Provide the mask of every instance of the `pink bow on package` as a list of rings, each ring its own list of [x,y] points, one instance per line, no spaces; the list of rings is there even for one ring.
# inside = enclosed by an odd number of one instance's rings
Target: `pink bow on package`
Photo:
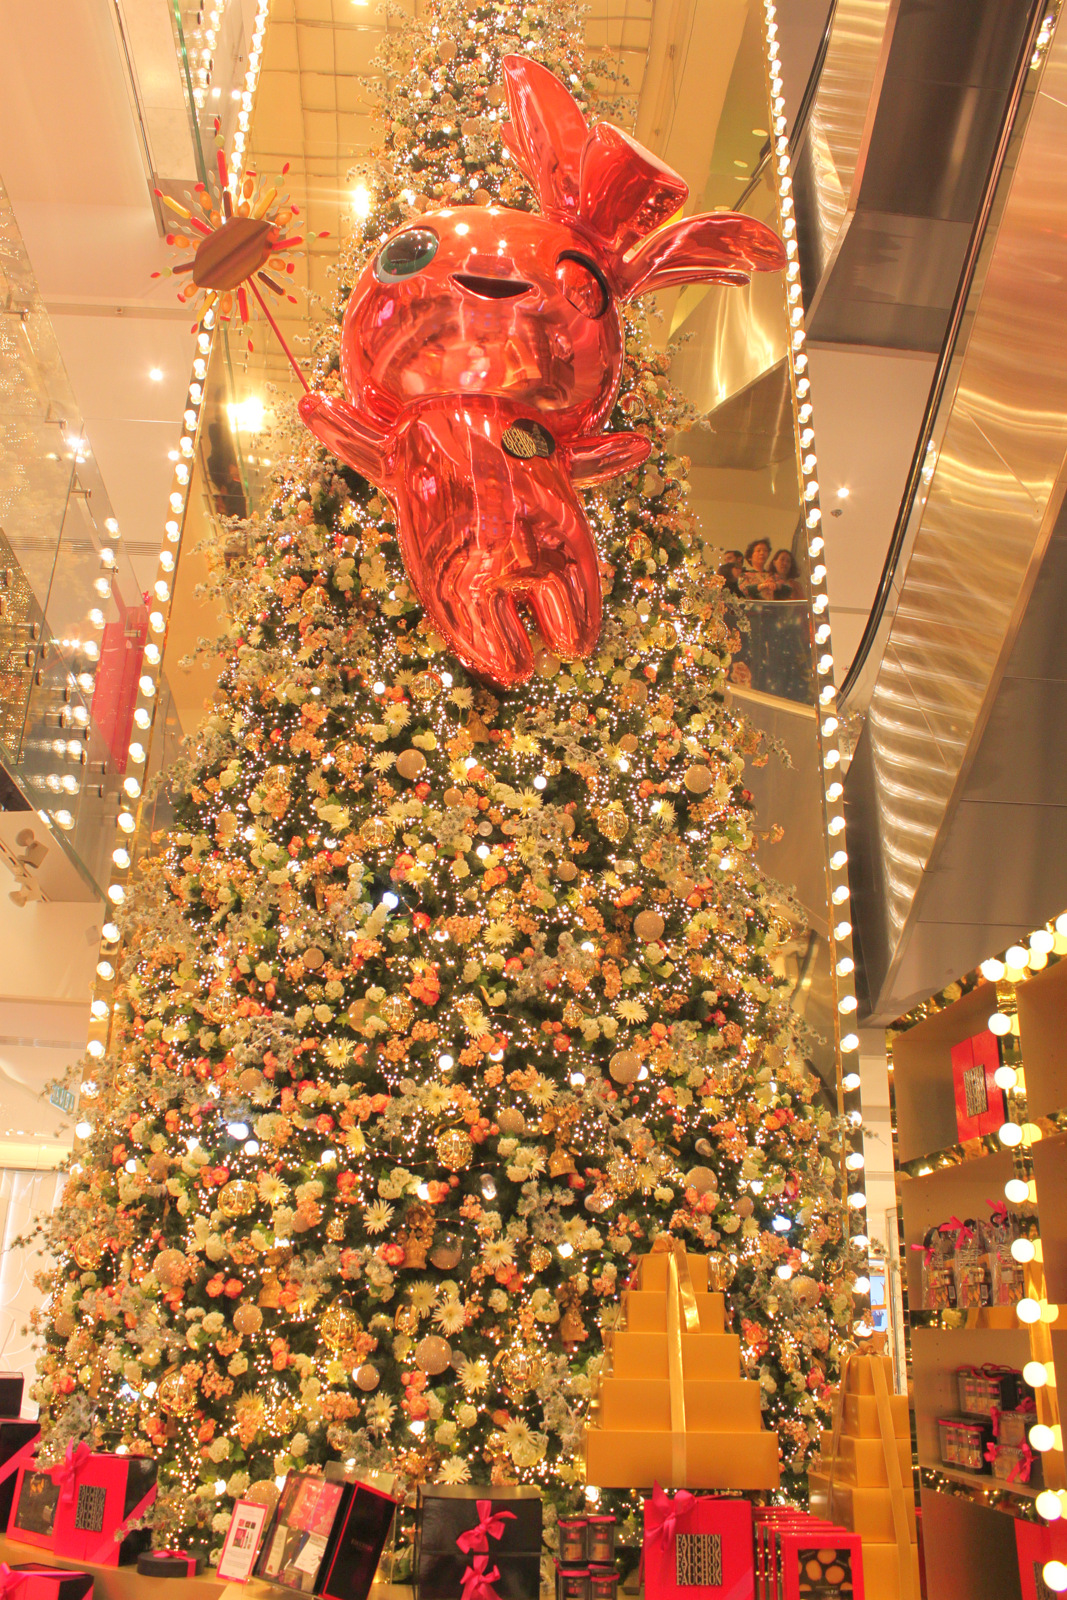
[[[501,1600],[493,1585],[500,1577],[500,1570],[495,1566],[489,1568],[489,1555],[482,1554],[474,1556],[472,1563],[463,1573],[462,1580],[461,1600]]]
[[[60,1487],[60,1504],[68,1506],[74,1504],[78,1479],[92,1458],[92,1451],[89,1445],[83,1441],[75,1447],[68,1443],[64,1460],[46,1469],[53,1482]]]
[[[503,1537],[505,1520],[516,1520],[515,1513],[507,1511],[493,1512],[493,1503],[489,1499],[476,1501],[479,1520],[475,1526],[458,1536],[456,1540],[457,1547],[465,1553],[477,1552],[487,1552],[489,1538],[498,1539]]]
[[[671,1498],[658,1482],[654,1482],[651,1505],[655,1511],[664,1513],[663,1520],[647,1534],[650,1543],[663,1542],[665,1546],[669,1546],[671,1539],[676,1535],[678,1522],[686,1517],[694,1505],[696,1496],[681,1488]]]

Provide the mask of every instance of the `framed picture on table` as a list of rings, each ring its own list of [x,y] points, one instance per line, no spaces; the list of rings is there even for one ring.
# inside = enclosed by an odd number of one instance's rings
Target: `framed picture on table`
[[[260,1503],[243,1499],[236,1502],[217,1568],[218,1577],[229,1581],[246,1582],[251,1576],[268,1514],[268,1508]]]

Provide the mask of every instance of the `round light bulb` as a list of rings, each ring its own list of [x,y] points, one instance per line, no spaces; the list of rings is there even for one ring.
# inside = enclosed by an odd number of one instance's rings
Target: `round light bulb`
[[[998,1136],[1002,1144],[1009,1148],[1017,1147],[1021,1142],[1023,1136],[1021,1126],[1008,1122],[1001,1127]]]
[[[983,976],[992,983],[998,981],[1004,976],[1005,968],[1004,963],[996,958],[991,958],[981,963],[980,970]]]
[[[1055,1559],[1046,1562],[1042,1568],[1042,1578],[1047,1587],[1054,1592],[1062,1592],[1067,1591],[1067,1565]]]
[[[1017,1074],[1014,1068],[1007,1066],[1002,1066],[997,1068],[994,1074],[995,1085],[1003,1090],[1010,1090],[1015,1088],[1017,1083]]]
[[[1011,1243],[1011,1255],[1017,1262],[1024,1263],[1032,1261],[1035,1255],[1035,1249],[1033,1243],[1027,1238],[1018,1238]]]
[[[1051,1428],[1043,1424],[1038,1423],[1029,1429],[1029,1440],[1033,1449],[1038,1452],[1045,1452],[1053,1448],[1054,1436]]]
[[[1011,1032],[1011,1018],[1000,1012],[995,1012],[989,1018],[987,1024],[989,1031],[998,1036],[1004,1036]]]
[[[1028,1324],[1036,1323],[1041,1317],[1040,1307],[1037,1301],[1029,1297],[1025,1297],[1016,1303],[1016,1312],[1021,1321]]]
[[[1039,1361],[1030,1361],[1023,1367],[1023,1376],[1026,1383],[1031,1387],[1035,1389],[1043,1387],[1047,1384],[1048,1378],[1047,1371],[1044,1363]]]
[[[1059,1520],[1062,1516],[1062,1508],[1058,1494],[1053,1491],[1045,1490],[1036,1497],[1035,1506],[1040,1516],[1049,1521]]]
[[[1004,1184],[1004,1193],[1007,1200],[1014,1204],[1023,1204],[1029,1199],[1029,1186],[1025,1180],[1018,1178],[1011,1178]]]

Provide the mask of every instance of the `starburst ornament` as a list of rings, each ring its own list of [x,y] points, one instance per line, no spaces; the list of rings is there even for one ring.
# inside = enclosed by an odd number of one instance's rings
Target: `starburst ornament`
[[[218,321],[231,322],[235,317],[246,330],[253,316],[249,293],[259,305],[306,389],[306,381],[275,321],[259,285],[278,299],[298,303],[288,286],[295,269],[294,251],[305,242],[303,234],[288,232],[300,210],[281,189],[290,167],[287,162],[275,183],[250,171],[243,177],[230,177],[216,119],[218,187],[209,187],[200,181],[187,196],[188,206],[157,188],[155,193],[184,226],[167,234],[167,241],[183,259],[192,248],[193,255],[155,273],[153,277],[189,277],[178,293],[179,301],[194,308],[198,322],[212,309]]]

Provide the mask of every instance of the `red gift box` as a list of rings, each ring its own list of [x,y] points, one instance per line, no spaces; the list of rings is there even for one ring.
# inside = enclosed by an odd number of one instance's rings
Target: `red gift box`
[[[983,1135],[997,1132],[1006,1120],[1004,1094],[994,1083],[994,1074],[1001,1064],[1000,1042],[988,1029],[951,1047],[951,1053],[957,1126],[961,1142]]]
[[[92,1576],[88,1573],[35,1564],[17,1564],[12,1567],[3,1562],[0,1566],[0,1600],[87,1600],[91,1600],[94,1585]]]
[[[695,1496],[681,1489],[671,1497],[656,1483],[652,1498],[644,1501],[644,1545],[645,1593],[648,1600],[696,1600],[703,1595],[709,1600],[754,1600],[755,1584],[752,1507],[746,1500]]]
[[[20,1467],[29,1465],[32,1461],[40,1433],[39,1423],[5,1418],[0,1421],[0,1529],[7,1529],[13,1503],[16,1484]]]
[[[1046,1600],[1052,1592],[1042,1579],[1042,1569],[1047,1562],[1055,1560],[1067,1565],[1067,1526],[1058,1521],[1050,1524],[1043,1524],[1015,1519],[1015,1531],[1022,1600]]]
[[[775,1537],[778,1593],[780,1600],[864,1600],[862,1545],[858,1535],[816,1523],[813,1527],[778,1529]]]
[[[792,1507],[766,1507],[756,1509],[757,1556],[757,1593],[760,1600],[779,1600],[778,1556],[777,1539],[779,1533],[789,1531],[837,1533],[838,1529],[833,1524]]]
[[[93,1451],[83,1443],[68,1448],[64,1460],[46,1469],[20,1466],[9,1532],[12,1538],[54,1550],[60,1556],[89,1564],[122,1565],[134,1562],[150,1543],[149,1530],[126,1528],[144,1516],[156,1498],[156,1464],[153,1458]]]

